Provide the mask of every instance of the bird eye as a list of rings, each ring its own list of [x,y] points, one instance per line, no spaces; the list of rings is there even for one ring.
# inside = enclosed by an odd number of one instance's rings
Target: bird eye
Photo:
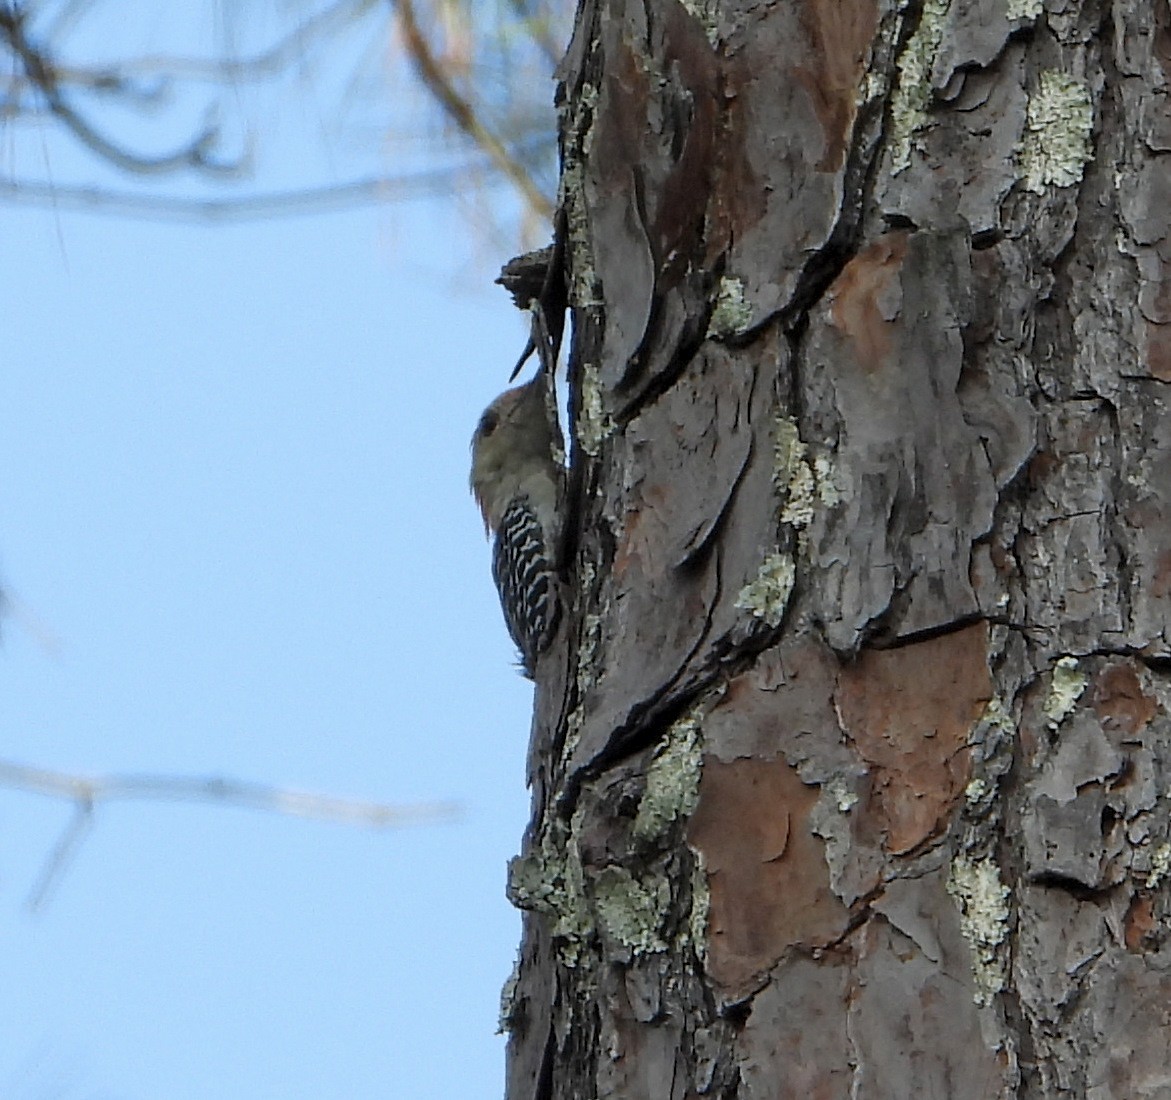
[[[484,413],[480,421],[478,431],[482,437],[486,437],[492,434],[498,425],[498,418],[494,411],[489,411]]]

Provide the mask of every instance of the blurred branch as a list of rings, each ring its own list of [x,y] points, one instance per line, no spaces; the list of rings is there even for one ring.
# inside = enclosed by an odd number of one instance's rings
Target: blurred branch
[[[541,50],[550,66],[551,70],[555,70],[560,63],[563,50],[555,40],[550,32],[549,21],[539,13],[534,13],[530,8],[529,0],[510,0],[510,4],[528,31],[533,41]]]
[[[87,14],[89,9],[94,6],[95,0],[71,0],[60,11],[50,27],[48,38],[54,39],[69,33],[78,22]]]
[[[481,120],[472,104],[459,93],[446,70],[432,51],[419,25],[412,0],[390,0],[398,13],[406,47],[418,76],[453,122],[483,150],[499,171],[515,185],[530,208],[539,215],[551,218],[553,208],[549,198],[542,192],[529,172],[509,151],[502,142]]]
[[[230,154],[215,107],[223,107],[234,124],[241,103],[226,101],[235,84],[281,77],[349,34],[360,32],[385,51],[389,19],[401,26],[401,53],[429,98],[469,142],[468,159],[479,163],[415,175],[358,179],[339,185],[249,196],[206,199],[127,193],[75,184],[50,187],[46,180],[0,181],[0,200],[161,219],[222,222],[305,213],[459,189],[460,176],[475,174],[478,187],[502,177],[519,193],[530,212],[543,220],[550,215],[549,185],[535,166],[547,164],[551,123],[545,124],[548,105],[542,102],[539,122],[530,117],[538,110],[527,66],[535,61],[542,74],[556,64],[551,0],[508,0],[495,14],[468,9],[460,30],[462,45],[478,56],[497,40],[524,44],[504,51],[499,66],[465,86],[453,62],[425,28],[430,14],[415,0],[315,0],[300,22],[280,28],[275,37],[237,57],[232,49],[220,57],[164,50],[107,62],[66,59],[65,39],[101,6],[96,0],[0,0],[0,75],[0,119],[42,131],[47,121],[106,163],[128,174],[156,176],[191,170],[205,177],[239,176],[252,167],[252,150]],[[128,111],[142,118],[156,109],[174,110],[171,96],[201,82],[226,89],[212,94],[202,125],[190,122],[187,99],[181,99],[182,133],[193,131],[180,146],[155,155],[139,148],[141,139],[122,142],[112,134],[107,120]],[[515,96],[524,108],[501,123],[498,111]],[[539,135],[539,161],[533,157]]]
[[[98,776],[87,776],[22,765],[0,759],[0,787],[66,799],[88,807],[115,800],[140,799],[171,801],[212,802],[377,829],[453,818],[458,810],[451,803],[431,803],[405,807],[379,802],[319,795],[267,785],[215,777],[182,777],[141,774]]]
[[[479,164],[401,176],[376,177],[323,187],[255,195],[241,198],[203,199],[132,194],[95,187],[71,187],[42,182],[0,181],[0,200],[24,204],[173,221],[241,222],[256,218],[302,215],[357,206],[367,202],[398,200],[448,192],[461,176],[484,171],[485,165]]]
[[[160,801],[208,802],[360,827],[383,829],[452,819],[460,813],[456,804],[439,802],[400,806],[381,802],[333,797],[219,777],[183,777],[144,775],[85,776],[38,768],[0,760],[0,787],[72,801],[76,811],[50,855],[28,901],[30,909],[41,909],[52,889],[74,857],[93,822],[95,809],[100,803],[136,799]]]
[[[176,77],[218,83],[257,79],[280,75],[294,62],[305,57],[311,47],[321,43],[331,34],[351,26],[379,4],[379,0],[340,0],[338,2],[306,20],[269,48],[249,58],[205,59],[168,55],[152,55],[120,61],[115,67],[105,66],[94,69],[61,67],[58,71],[61,80],[102,90],[125,85],[129,75]]]
[[[52,114],[86,147],[118,168],[131,173],[154,174],[190,168],[211,174],[238,174],[244,166],[243,160],[220,160],[214,155],[219,139],[218,127],[209,122],[189,141],[173,152],[157,156],[136,154],[118,145],[104,136],[67,102],[61,90],[58,72],[50,56],[34,45],[26,34],[24,8],[10,1],[0,6],[0,35],[22,67],[29,82],[37,91]]]
[[[48,901],[55,885],[63,876],[65,870],[73,860],[94,823],[93,803],[78,803],[75,806],[73,815],[43,865],[26,901],[26,907],[33,912],[39,912]]]

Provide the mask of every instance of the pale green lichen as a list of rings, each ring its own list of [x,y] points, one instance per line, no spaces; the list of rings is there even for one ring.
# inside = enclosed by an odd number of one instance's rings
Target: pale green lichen
[[[610,939],[639,954],[664,950],[667,946],[661,935],[664,916],[669,910],[671,898],[670,886],[666,878],[654,877],[647,881],[638,881],[624,868],[612,864],[602,869],[593,880],[592,889],[600,930]]]
[[[1016,735],[1016,727],[1012,716],[1000,698],[994,695],[986,704],[983,711],[972,729],[968,744],[984,746],[986,750],[991,745],[1002,743],[1005,739],[1014,740]]]
[[[951,864],[947,890],[959,907],[961,929],[971,948],[975,989],[974,1000],[979,1005],[987,1005],[1003,987],[1007,970],[998,950],[1008,935],[1010,890],[1001,882],[997,864],[992,859],[972,860],[958,855]]]
[[[918,26],[911,36],[897,62],[898,83],[891,107],[892,130],[892,173],[896,174],[908,168],[917,133],[926,125],[928,109],[933,97],[931,78],[936,55],[943,37],[945,23],[950,11],[950,0],[925,0]]]
[[[587,81],[583,81],[576,105],[581,112],[583,117],[587,111],[591,122],[599,97],[599,93],[596,86]]]
[[[987,769],[985,774],[975,774],[967,784],[964,791],[968,812],[973,816],[980,816],[992,810],[998,791],[998,777],[1003,771],[1003,747],[1016,739],[1016,727],[1012,716],[1000,698],[994,695],[987,701],[981,714],[969,732],[968,743],[973,749],[973,763],[975,767]]]
[[[1047,184],[1065,188],[1082,180],[1085,165],[1092,157],[1093,109],[1089,90],[1085,83],[1057,70],[1046,70],[1040,74],[1037,90],[1029,98],[1019,157],[1024,186],[1031,192],[1043,193]]]
[[[716,300],[708,328],[709,334],[716,339],[725,339],[741,335],[746,332],[752,318],[752,307],[744,300],[744,284],[740,278],[725,276],[721,278]]]
[[[779,416],[776,421],[774,447],[773,482],[783,500],[780,516],[781,520],[798,530],[806,528],[814,518],[818,505],[832,507],[840,502],[844,494],[833,465],[826,456],[810,457],[809,447],[800,437],[796,420],[787,416]]]
[[[813,467],[819,500],[827,507],[832,507],[840,503],[845,497],[845,488],[841,481],[837,470],[828,457],[819,455],[814,458]]]
[[[584,713],[580,705],[573,709],[567,717],[565,741],[561,754],[562,759],[571,759],[580,741],[582,731],[584,724]],[[577,679],[580,684],[589,678],[589,674],[579,662]]]
[[[969,781],[965,788],[965,798],[968,803],[974,804],[978,804],[983,801],[989,790],[988,783],[984,778],[977,776]]]
[[[693,948],[701,961],[706,957],[709,918],[710,910],[710,887],[702,853],[695,849],[691,849],[694,858],[690,888],[691,902],[687,930]]]
[[[600,608],[583,614],[580,640],[575,667],[576,694],[579,701],[585,699],[597,678],[597,659],[600,648],[604,616]],[[567,716],[565,740],[561,752],[561,758],[567,760],[572,757],[580,738],[585,718],[581,702]],[[593,591],[596,569],[594,562],[587,557],[582,560],[578,571],[579,590],[585,594]]]
[[[593,260],[592,238],[585,192],[585,172],[583,158],[587,158],[592,144],[594,110],[597,100],[597,90],[587,84],[583,88],[571,118],[564,126],[569,139],[565,144],[565,160],[559,186],[559,207],[565,211],[567,231],[574,259],[569,293],[572,304],[581,308],[600,307],[602,298]],[[571,137],[580,133],[580,151]]]
[[[889,81],[885,73],[874,70],[868,70],[861,84],[861,91],[859,97],[859,103],[865,103],[884,96],[889,88]]]
[[[597,657],[601,647],[602,630],[604,618],[604,607],[598,607],[583,614],[580,644],[578,650],[576,679],[579,698],[582,698],[595,681]],[[588,593],[593,590],[597,569],[596,564],[588,558],[583,558],[579,568],[579,591]]]
[[[788,486],[788,494],[781,512],[781,520],[800,530],[808,526],[814,519],[817,484],[811,466],[807,462],[802,464],[794,471],[794,475]]]
[[[859,800],[858,789],[861,776],[844,773],[820,780],[820,792],[808,818],[811,832],[824,842],[824,853],[831,889],[840,895],[855,888],[850,884],[856,871],[856,837],[849,818]],[[819,782],[811,776],[805,780],[815,784]]]
[[[689,818],[698,800],[702,761],[701,729],[698,717],[690,715],[673,724],[665,741],[652,761],[647,771],[645,791],[639,805],[633,828],[634,836],[644,841],[661,837],[677,821]]]
[[[806,445],[800,438],[798,425],[792,417],[782,415],[777,418],[774,431],[774,451],[773,482],[783,492],[787,491],[788,484],[800,468],[805,465]]]
[[[591,457],[596,457],[603,441],[612,433],[613,425],[610,418],[604,409],[601,391],[597,378],[596,370],[587,365],[582,374],[577,431],[579,444],[584,452]]]
[[[1043,10],[1043,0],[1008,0],[1006,13],[1009,20],[1033,20],[1040,16]]]
[[[1163,843],[1154,848],[1150,856],[1150,868],[1146,875],[1146,884],[1148,888],[1153,889],[1159,886],[1168,876],[1171,871],[1171,844]]]
[[[757,578],[743,587],[734,604],[739,609],[746,610],[771,627],[778,627],[782,621],[795,582],[795,566],[793,560],[783,553],[778,552],[769,555],[762,563]]]
[[[859,801],[859,796],[852,787],[842,777],[835,777],[826,785],[826,790],[840,814],[848,814]]]
[[[1003,734],[1015,735],[1015,725],[1012,716],[1005,707],[1001,698],[994,695],[987,703],[980,718],[980,724],[984,724]],[[979,733],[979,724],[977,729]]]
[[[1064,656],[1057,661],[1051,677],[1050,689],[1043,708],[1051,728],[1056,728],[1060,723],[1072,710],[1088,684],[1089,678],[1085,673],[1079,670],[1077,658],[1070,656]]]
[[[781,520],[799,529],[807,526],[813,519],[816,497],[816,479],[808,458],[808,448],[800,438],[796,422],[790,417],[782,416],[777,419],[775,431],[773,481],[784,500],[781,513]]]
[[[504,1034],[510,1032],[516,1020],[517,1008],[517,994],[520,976],[520,958],[518,954],[513,964],[512,969],[501,990],[497,1034]]]
[[[585,947],[594,933],[585,887],[584,874],[577,842],[577,833],[580,826],[580,810],[567,828],[563,823],[557,824],[542,837],[540,846],[525,856],[514,859],[509,866],[509,895],[519,907],[545,914],[551,920],[551,930],[561,960],[567,967],[576,967],[583,959]]]

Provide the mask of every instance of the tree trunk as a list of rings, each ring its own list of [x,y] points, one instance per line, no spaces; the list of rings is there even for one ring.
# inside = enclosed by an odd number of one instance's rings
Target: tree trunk
[[[1171,16],[1166,0],[724,1],[582,0],[560,87],[569,284],[574,321],[571,367],[573,541],[565,568],[574,611],[539,675],[530,767],[535,816],[510,875],[510,897],[527,912],[518,974],[506,993],[510,1100],[589,1098],[1171,1097],[1171,953],[1167,941],[1171,829],[1164,771],[1171,758],[1171,237]]]

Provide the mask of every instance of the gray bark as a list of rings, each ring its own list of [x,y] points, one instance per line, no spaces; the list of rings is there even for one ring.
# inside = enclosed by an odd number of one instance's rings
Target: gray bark
[[[1171,1097],[1171,949],[1167,942],[1171,825],[1165,769],[1171,755],[1171,11],[1165,0],[927,0],[901,7],[889,0],[582,0],[559,86],[571,299],[575,543],[566,569],[574,610],[538,680],[530,766],[534,815],[509,883],[526,921],[518,972],[506,995],[510,1100],[589,1098]]]

